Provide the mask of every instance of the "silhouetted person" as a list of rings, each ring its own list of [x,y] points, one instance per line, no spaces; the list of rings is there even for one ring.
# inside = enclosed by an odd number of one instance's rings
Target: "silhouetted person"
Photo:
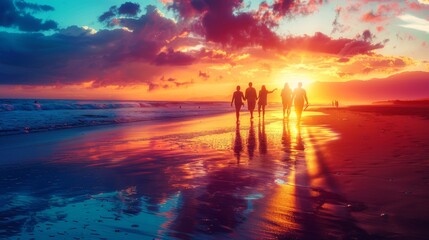
[[[259,90],[258,107],[258,115],[260,118],[260,114],[261,108],[262,106],[263,118],[265,114],[265,107],[267,104],[267,96],[269,93],[273,93],[276,89],[275,89],[271,91],[266,90],[266,89],[265,85],[262,85],[260,92]]]
[[[339,107],[339,103],[338,100],[335,100],[335,107],[338,108]]]
[[[235,157],[236,155],[237,160],[237,164],[240,163],[240,159],[241,153],[243,149],[242,144],[242,140],[240,132],[239,125],[237,124],[236,126],[236,130],[234,144],[233,148],[234,152]]]
[[[259,149],[260,154],[265,155],[267,152],[267,137],[265,131],[265,123],[263,118],[262,121],[262,125],[261,123],[261,119],[259,119],[258,130]]]
[[[249,82],[249,87],[246,89],[245,94],[245,100],[247,100],[248,109],[250,113],[251,117],[252,120],[253,118],[253,112],[255,108],[256,105],[257,95],[255,88],[252,87],[252,82]]]
[[[297,125],[300,125],[302,112],[304,109],[304,101],[307,107],[308,105],[308,100],[306,92],[302,87],[302,83],[300,81],[298,84],[298,88],[295,89],[292,94],[292,100],[294,101],[295,109],[297,117]]]
[[[250,122],[249,133],[247,143],[247,147],[249,159],[253,159],[255,149],[256,145],[255,131],[254,128],[253,121]]]
[[[238,124],[239,120],[239,113],[241,108],[244,104],[243,102],[245,99],[242,92],[240,90],[240,86],[238,86],[237,85],[236,90],[233,94],[231,102],[231,106],[233,105],[233,101],[235,103],[236,117],[236,121]]]
[[[285,116],[285,111],[287,111],[287,117],[288,119],[291,111],[292,99],[292,91],[289,86],[288,83],[285,83],[284,87],[282,90],[281,94],[283,109],[283,119]]]

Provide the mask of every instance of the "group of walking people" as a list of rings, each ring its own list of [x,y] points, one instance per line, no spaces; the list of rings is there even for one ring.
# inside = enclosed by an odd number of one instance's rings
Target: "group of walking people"
[[[255,88],[252,86],[252,82],[249,82],[249,86],[246,90],[244,95],[240,90],[240,86],[236,86],[236,90],[233,94],[231,102],[231,106],[235,103],[236,116],[237,124],[239,121],[239,115],[241,107],[244,106],[244,101],[247,101],[248,109],[250,113],[250,118],[253,119],[253,113],[255,109],[257,102],[258,106],[258,117],[261,117],[261,108],[262,110],[262,117],[264,118],[265,114],[265,107],[267,104],[267,98],[268,94],[272,93],[277,90],[276,88],[269,92],[263,84],[261,88],[258,95]],[[308,99],[305,91],[302,87],[302,83],[300,81],[297,88],[292,91],[287,82],[281,92],[281,95],[283,107],[283,118],[289,117],[291,111],[292,103],[294,104],[297,117],[297,125],[299,125],[301,120],[302,111],[308,106]]]

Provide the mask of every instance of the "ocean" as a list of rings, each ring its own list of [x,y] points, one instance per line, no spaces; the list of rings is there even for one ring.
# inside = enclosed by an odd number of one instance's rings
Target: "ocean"
[[[0,99],[0,135],[10,135],[62,129],[124,123],[154,120],[165,120],[177,118],[201,116],[229,112],[233,110],[227,102],[186,102],[152,101],[113,101],[91,100],[41,100],[19,99]]]

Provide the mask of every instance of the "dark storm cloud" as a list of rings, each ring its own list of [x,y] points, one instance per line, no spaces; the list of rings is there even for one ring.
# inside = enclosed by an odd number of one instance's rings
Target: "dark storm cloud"
[[[295,1],[293,0],[277,0],[273,5],[273,10],[281,15],[285,15],[290,12],[291,9]]]
[[[116,6],[112,6],[109,10],[105,12],[101,15],[98,18],[98,20],[101,22],[105,22],[103,21],[109,20],[115,16],[116,16],[117,12],[117,8]]]
[[[121,29],[103,30],[95,33],[94,30],[73,26],[63,29],[52,35],[34,34],[24,34],[1,32],[0,38],[0,84],[50,85],[55,84],[72,84],[90,80],[95,81],[93,86],[100,86],[112,84],[126,84],[148,83],[162,71],[160,66],[171,65],[184,65],[193,63],[194,58],[183,53],[172,50],[165,52],[160,52],[165,46],[165,42],[181,32],[173,21],[162,16],[152,8],[148,8],[146,13],[137,19],[133,19],[133,25],[126,21],[131,19],[124,18],[124,22],[133,27],[133,32]],[[142,77],[141,72],[146,74]]]
[[[272,29],[272,23],[266,19],[266,14],[258,18],[255,14],[261,13],[247,12],[242,12],[242,0],[174,0],[169,8],[175,11],[184,19],[194,19],[194,32],[203,36],[209,41],[238,48],[249,46],[260,46],[267,49],[275,49],[280,51],[303,50],[313,52],[327,53],[342,56],[347,56],[359,54],[367,54],[376,49],[382,48],[385,43],[372,43],[374,36],[368,31],[366,31],[355,39],[339,38],[341,39],[334,39],[322,33],[316,33],[312,36],[290,36],[285,38],[277,35]],[[288,14],[293,16],[309,14],[317,10],[318,7],[326,1],[319,0],[301,1],[295,0],[277,0],[271,7],[267,4],[261,4],[260,7],[272,15],[279,15],[283,16]]]
[[[47,5],[41,5],[29,3],[22,1],[18,1],[14,4],[12,0],[0,0],[0,26],[8,28],[17,28],[22,31],[35,32],[48,30],[57,29],[57,22],[50,20],[44,21],[41,19],[35,17],[25,11],[29,9],[35,11],[49,11],[54,9]]]
[[[195,24],[193,30],[200,35],[204,35],[207,41],[215,42],[234,47],[241,47],[259,45],[265,48],[270,48],[279,43],[278,36],[265,24],[259,21],[254,17],[252,13],[244,12],[238,12],[242,6],[242,0],[174,0],[172,4],[168,7],[177,12],[183,18],[187,19],[201,15],[201,21]]]
[[[136,3],[128,2],[127,2],[123,4],[118,8],[118,13],[124,15],[132,16],[136,16],[140,11],[140,5]]]
[[[52,11],[55,9],[51,6],[47,5],[41,5],[32,3],[28,3],[22,0],[17,0],[19,1],[15,1],[15,6],[20,10],[24,10],[29,9],[37,12],[44,11]]]
[[[104,22],[109,26],[113,26],[112,22],[109,21],[113,19],[113,18],[121,15],[129,17],[136,17],[140,11],[140,5],[136,3],[128,2],[126,2],[120,6],[119,7],[115,6],[110,7],[110,9],[98,17],[99,22]]]

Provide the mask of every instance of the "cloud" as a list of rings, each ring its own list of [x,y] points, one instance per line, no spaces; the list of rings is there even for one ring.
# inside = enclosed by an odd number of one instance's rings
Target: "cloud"
[[[47,5],[41,5],[32,3],[28,3],[22,0],[19,0],[14,2],[15,6],[20,10],[23,10],[30,9],[37,12],[44,11],[52,11],[55,9],[51,6]]]
[[[342,76],[349,76],[359,74],[366,74],[374,72],[377,73],[391,73],[395,72],[402,71],[407,67],[414,64],[414,62],[412,59],[404,57],[389,57],[375,54],[371,56],[356,56],[349,59],[349,61],[341,62],[341,66],[338,66],[342,73],[348,73]]]
[[[248,12],[236,11],[241,9],[242,5],[242,0],[219,0],[215,1],[209,0],[175,0],[167,7],[177,13],[182,19],[194,20],[191,31],[205,37],[207,41],[221,44],[225,46],[231,46],[237,48],[260,45],[265,48],[271,48],[278,43],[278,36],[263,22],[257,20],[252,12]]]
[[[407,23],[403,24],[398,25],[405,28],[407,28],[412,29],[429,33],[429,21],[422,18],[419,18],[409,14],[405,14],[398,17],[400,19],[405,22]]]
[[[395,2],[394,3],[382,4],[378,5],[376,11],[370,11],[364,14],[361,18],[362,21],[367,22],[382,22],[400,14],[403,10],[399,4]]]
[[[349,62],[350,59],[348,58],[343,57],[337,60],[339,61],[337,62],[342,63]]]
[[[205,1],[203,0],[171,0],[173,1],[165,2],[166,5],[168,3],[167,8],[176,12],[180,15],[178,16],[181,17],[185,19],[188,19],[193,17],[199,13],[201,13],[205,7]]]
[[[374,35],[368,30],[364,30],[364,31],[361,36],[361,38],[365,41],[372,41],[373,39],[374,37],[375,39],[375,35]]]
[[[116,17],[117,12],[117,8],[116,6],[112,6],[109,10],[105,12],[101,15],[98,17],[98,21],[100,22],[104,22],[104,21],[112,19],[115,15]]]
[[[98,31],[85,26],[69,26],[50,35],[31,33],[20,34],[4,32],[0,33],[0,72],[0,84],[35,85],[55,85],[80,84],[84,82],[92,82],[92,87],[100,87],[110,85],[118,85],[122,86],[142,84],[147,85],[150,91],[173,87],[189,86],[193,81],[176,80],[188,74],[180,71],[194,71],[196,81],[209,80],[215,81],[220,73],[227,79],[227,74],[242,73],[244,67],[255,63],[261,73],[276,71],[277,66],[275,62],[281,54],[285,56],[291,53],[308,52],[315,56],[339,59],[350,59],[354,56],[374,54],[374,50],[384,47],[385,42],[376,42],[375,36],[367,30],[354,38],[334,38],[318,32],[313,35],[294,36],[280,36],[275,33],[276,28],[252,10],[247,11],[241,0],[173,0],[165,3],[181,17],[176,21],[165,16],[153,6],[148,5],[143,13],[139,13],[140,5],[130,2],[111,7],[98,18],[109,27]],[[182,73],[160,81],[161,76],[169,72]],[[272,5],[267,4],[260,7],[267,11],[272,10]],[[209,69],[211,73],[200,71],[197,69]],[[340,61],[342,65],[349,63]],[[254,63],[255,59],[262,60]],[[268,65],[261,66],[262,62]]]
[[[189,55],[175,50],[165,50],[167,41],[181,34],[182,30],[178,28],[175,22],[162,16],[152,8],[148,8],[146,14],[134,19],[124,17],[122,24],[133,27],[133,32],[117,29],[95,31],[87,27],[70,26],[51,35],[35,34],[21,34],[4,32],[0,32],[0,56],[0,84],[43,85],[70,84],[77,84],[87,81],[93,81],[93,87],[112,85],[118,85],[149,84],[161,75],[169,66],[190,64],[196,59]]]
[[[319,0],[310,0],[306,1],[296,0],[277,0],[273,3],[272,7],[274,14],[281,17],[285,16],[294,17],[298,15],[308,15],[318,11],[319,7],[327,1]]]
[[[429,10],[429,1],[427,0],[418,0],[417,2],[415,1],[406,1],[407,4],[411,9],[420,11],[421,10]]]
[[[163,84],[152,83],[152,82],[148,84],[148,91],[150,92],[161,88],[166,89],[170,88],[169,87],[169,86],[170,85],[166,84],[161,85]]]
[[[35,17],[25,11],[29,9],[35,11],[50,11],[54,9],[50,6],[46,5],[41,5],[29,3],[22,1],[18,1],[14,3],[12,0],[2,0],[0,3],[0,26],[8,28],[17,28],[22,31],[33,32],[44,31],[49,30],[53,30],[57,29],[58,24],[54,21],[50,20],[44,21],[41,19]]]
[[[308,1],[282,0],[275,1],[272,7],[266,3],[262,3],[257,12],[238,11],[242,9],[242,0],[219,0],[215,1],[207,0],[174,0],[168,7],[177,13],[184,19],[193,23],[191,31],[205,37],[206,41],[237,49],[252,46],[260,46],[264,49],[290,50],[294,49],[344,55],[367,54],[371,51],[383,47],[383,43],[372,44],[370,39],[357,40],[351,39],[332,39],[321,33],[317,33],[313,36],[308,36],[298,37],[294,36],[284,38],[279,36],[273,31],[271,22],[267,20],[260,11],[271,11],[278,15],[291,15],[308,14],[317,10],[318,6],[322,5],[325,1],[315,0]],[[334,22],[334,27],[341,27],[338,22]],[[266,18],[271,18],[272,14]],[[340,10],[337,13],[339,16]]]
[[[386,20],[386,17],[377,14],[372,11],[365,13],[361,18],[362,21],[367,22],[380,22]]]
[[[86,26],[84,27],[80,27],[73,25],[74,26],[70,26],[64,29],[61,29],[57,32],[61,35],[68,36],[72,36],[77,37],[86,35],[88,36],[96,33],[97,31],[94,29],[90,28]]]
[[[114,17],[126,16],[127,17],[136,17],[140,11],[140,5],[136,3],[129,2],[125,2],[120,6],[119,7],[115,6],[110,7],[110,9],[98,17],[98,21],[106,23],[106,25],[111,27],[117,25],[114,21],[112,23],[112,19],[114,19]]]
[[[345,25],[340,23],[339,20],[341,13],[343,9],[340,7],[336,9],[336,15],[334,21],[332,22],[332,26],[333,28],[331,32],[331,34],[333,34],[337,32],[342,33],[343,33],[349,29]]]
[[[194,57],[184,53],[175,51],[172,49],[170,49],[166,52],[162,52],[158,54],[154,60],[155,65],[174,65],[179,66],[188,65],[192,64],[195,60],[195,58]]]
[[[208,73],[204,72],[203,73],[200,69],[198,76],[203,79],[206,80],[210,78],[210,75]]]
[[[179,81],[175,78],[173,78],[171,77],[166,79],[163,75],[157,82],[152,82],[148,84],[148,90],[149,92],[154,91],[160,89],[165,89],[182,87],[186,87],[195,83],[192,81]]]
[[[369,30],[365,30],[362,35],[358,36],[358,39],[346,39],[348,38],[333,39],[322,33],[318,32],[311,36],[306,35],[298,37],[290,37],[286,39],[283,43],[283,49],[288,50],[302,50],[310,52],[315,52],[331,54],[341,56],[349,56],[361,54],[370,54],[373,50],[382,48],[384,47],[383,43],[379,43],[373,44],[371,41],[373,40],[373,36]]]
[[[118,13],[122,15],[132,16],[136,16],[140,11],[140,5],[136,3],[128,2],[127,2],[123,4],[118,8]]]

